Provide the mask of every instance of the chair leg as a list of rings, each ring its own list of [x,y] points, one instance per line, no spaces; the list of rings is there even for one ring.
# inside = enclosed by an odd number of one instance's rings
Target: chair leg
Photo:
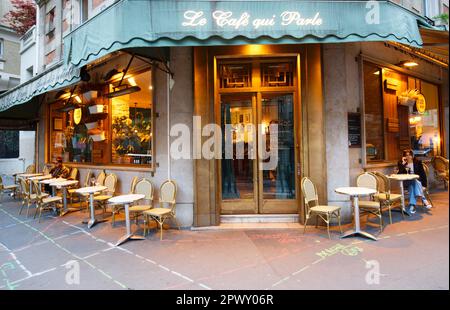
[[[338,222],[340,230],[341,235],[343,233],[341,225],[341,218],[340,211],[338,211]]]
[[[388,208],[389,216],[390,223],[392,226],[392,215],[391,208],[391,204],[388,204]]]
[[[161,218],[160,219],[158,222],[160,226],[160,241],[162,241],[163,229],[164,220],[165,219]]]
[[[143,232],[145,238],[146,235],[147,225],[147,216],[144,212],[143,216],[144,234]]]
[[[329,213],[327,213],[327,220],[326,222],[327,226],[327,230],[329,239],[331,239],[329,227],[330,219]]]
[[[21,215],[21,213],[25,204],[24,201],[22,201],[20,210],[19,211],[19,215]]]
[[[310,216],[309,211],[306,217],[304,225],[303,234],[305,234],[306,230],[307,223],[309,219],[309,214]]]
[[[42,208],[43,207],[39,208],[39,212],[38,223],[40,223],[41,216],[42,212]]]
[[[115,216],[116,210],[115,212],[115,207],[113,207],[112,210],[112,219],[111,226],[114,227],[115,223]]]

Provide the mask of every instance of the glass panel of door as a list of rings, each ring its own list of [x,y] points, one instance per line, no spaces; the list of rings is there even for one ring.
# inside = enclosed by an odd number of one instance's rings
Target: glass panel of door
[[[296,164],[294,122],[294,98],[292,93],[272,94],[258,93],[248,94],[234,93],[220,96],[220,117],[222,133],[222,157],[220,161],[221,175],[221,182],[222,214],[251,213],[297,213],[296,192]],[[258,147],[259,143],[266,150],[258,154]],[[257,130],[264,130],[260,134],[259,136]],[[258,142],[258,137],[262,138]]]

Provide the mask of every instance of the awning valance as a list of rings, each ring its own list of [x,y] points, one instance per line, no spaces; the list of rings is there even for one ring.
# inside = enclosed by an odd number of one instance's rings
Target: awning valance
[[[80,66],[114,51],[125,48],[155,46],[181,46],[259,44],[318,43],[368,41],[394,41],[418,47],[423,45],[417,23],[427,23],[422,18],[393,3],[386,1],[295,1],[291,0],[269,1],[169,1],[151,0],[145,1],[121,0],[67,35],[64,39],[64,53],[65,63]]]
[[[0,112],[8,109],[14,106],[27,102],[37,95],[75,83],[80,81],[80,69],[70,65],[66,66],[61,63],[42,73],[28,81],[15,87],[0,95]]]

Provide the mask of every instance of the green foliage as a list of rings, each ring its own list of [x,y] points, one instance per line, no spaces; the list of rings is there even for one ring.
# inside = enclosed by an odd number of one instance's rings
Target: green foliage
[[[125,116],[120,117],[115,117],[113,120],[112,127],[114,135],[113,144],[114,149],[118,155],[122,156],[128,153],[145,153],[147,149],[148,144],[150,140],[150,132],[151,126],[150,122],[144,120],[143,117],[138,120],[134,122],[129,118]]]

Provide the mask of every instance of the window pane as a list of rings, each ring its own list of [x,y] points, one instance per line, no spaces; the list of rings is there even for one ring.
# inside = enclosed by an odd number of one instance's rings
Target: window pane
[[[223,64],[219,65],[220,88],[234,88],[251,87],[251,64],[239,63],[234,64]]]
[[[150,164],[152,161],[152,127],[153,91],[151,71],[147,71],[142,73],[128,76],[123,80],[121,86],[118,81],[109,85],[111,94],[115,92],[119,95],[111,98],[112,113],[111,117],[112,121],[112,163],[121,164]],[[121,94],[116,92],[121,90]]]
[[[222,159],[221,163],[222,175],[222,199],[254,199],[254,171],[253,166],[254,162],[253,147],[253,127],[254,122],[252,108],[252,96],[238,94],[236,95],[221,96],[222,148]]]
[[[261,82],[263,87],[274,87],[289,86],[293,86],[294,68],[294,64],[289,62],[290,63],[263,63],[261,66],[261,71],[262,77]]]
[[[0,158],[18,158],[19,156],[19,131],[4,131],[0,130]]]
[[[87,118],[88,112],[87,108],[82,109],[83,120],[77,124],[74,121],[75,110],[66,111],[66,108],[70,106],[65,102],[58,102],[50,106],[51,137],[50,138],[50,161],[54,161],[56,157],[61,156],[64,162],[93,163],[92,155],[93,151],[93,141],[86,126],[85,121],[88,122]]]
[[[275,169],[271,170],[263,170],[263,199],[295,199],[295,161],[294,138],[294,127],[293,98],[292,94],[280,95],[268,95],[264,94],[262,100],[262,122],[266,131],[266,148],[270,149],[274,147],[270,145],[270,134],[278,134],[278,144],[275,148],[277,155],[277,164]],[[277,132],[271,132],[270,127],[273,123],[279,126]],[[271,159],[267,159],[266,163]]]
[[[367,161],[377,161],[385,159],[384,148],[383,112],[383,107],[381,79],[381,69],[369,63],[364,63],[364,95],[365,113],[364,117],[365,123],[366,147],[366,156]]]
[[[439,155],[441,151],[440,148],[439,123],[438,112],[438,86],[422,81],[420,83],[421,94],[423,98],[419,95],[419,97],[416,101],[409,116],[409,121],[411,144],[415,155],[423,157],[431,157],[435,155]],[[420,104],[424,104],[425,111],[421,110]],[[423,102],[416,102],[423,100]]]

